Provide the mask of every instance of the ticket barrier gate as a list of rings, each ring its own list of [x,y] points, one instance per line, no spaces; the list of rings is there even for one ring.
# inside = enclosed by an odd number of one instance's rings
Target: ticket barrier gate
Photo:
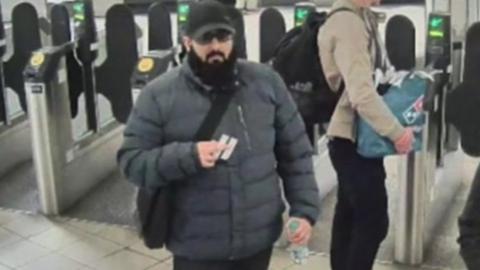
[[[461,167],[462,153],[445,151],[446,142],[445,137],[445,95],[447,90],[452,87],[451,78],[456,76],[450,73],[452,61],[458,61],[459,59],[452,59],[450,15],[431,13],[429,19],[429,24],[427,38],[426,58],[427,68],[433,69],[434,80],[424,100],[424,109],[427,115],[427,120],[423,130],[423,148],[421,152],[411,154],[400,159],[399,170],[400,187],[398,191],[399,196],[399,206],[397,210],[395,244],[395,261],[402,263],[412,265],[422,264],[425,250],[429,247],[439,225],[461,185],[462,175]],[[457,52],[456,57],[458,58],[461,54]],[[459,72],[457,69],[452,72]]]
[[[108,55],[111,59],[95,69],[97,91],[103,94],[111,103],[113,115],[118,125],[126,122],[132,106],[132,85],[131,76],[137,66],[141,66],[143,71],[150,67],[155,71],[157,66],[148,62],[139,63],[135,43],[135,22],[130,10],[124,5],[115,5],[107,12],[106,31],[106,40]],[[65,216],[113,224],[133,226],[131,217],[134,210],[132,202],[135,198],[136,188],[126,181],[119,170],[115,168],[109,175],[99,180],[98,184],[89,192],[83,196],[77,202],[61,214]],[[163,10],[160,4],[149,10],[149,21],[154,19],[156,23],[150,24],[148,28],[150,50],[161,50],[166,47],[171,49],[170,18],[168,12],[160,14],[158,10]],[[105,152],[102,158],[115,159],[117,148],[115,151]],[[170,39],[163,39],[165,33]]]
[[[11,18],[12,22],[7,32],[4,26],[3,20],[0,17],[0,148],[2,152],[0,156],[0,177],[11,171],[18,165],[31,160],[32,154],[30,130],[30,126],[26,115],[26,111],[25,93],[22,74],[31,52],[41,47],[41,38],[38,15],[33,5],[26,3],[22,3],[14,7]],[[21,106],[20,111],[14,113],[9,105],[11,105],[7,94],[7,88],[11,89],[19,98],[19,102]],[[11,53],[7,61],[7,46],[11,46]],[[11,38],[5,34],[11,32]]]
[[[116,165],[115,159],[101,158],[109,156],[104,153],[110,153],[117,150],[121,142],[121,128],[110,132],[93,135],[77,143],[73,140],[68,87],[65,70],[65,54],[73,48],[72,44],[62,46],[45,48],[34,54],[25,72],[29,107],[31,111],[30,120],[32,127],[32,141],[34,149],[34,162],[37,175],[41,210],[45,214],[58,214],[77,200],[101,179],[113,171]]]
[[[134,104],[140,94],[141,90],[151,81],[180,63],[178,58],[181,48],[179,47],[175,47],[169,50],[158,50],[150,51],[139,59],[137,66],[132,77],[132,93],[131,93],[133,104]]]
[[[276,47],[286,33],[286,27],[284,19],[282,14],[275,8],[268,8],[261,12],[260,19],[260,45],[259,43],[260,51],[260,59],[259,59],[261,63],[267,63],[271,61]]]
[[[77,98],[71,96],[71,87],[68,73],[67,58],[75,49],[79,53],[84,53],[88,58],[86,63],[92,63],[91,46],[88,35],[94,32],[90,26],[93,21],[87,22],[89,15],[84,21],[80,15],[75,27],[75,35],[70,37],[70,18],[67,8],[62,5],[54,5],[52,9],[52,35],[54,46],[42,48],[34,53],[24,73],[32,128],[32,140],[34,156],[34,163],[37,176],[41,208],[41,212],[48,215],[54,215],[59,214],[71,206],[100,182],[106,178],[117,169],[115,154],[121,144],[123,127],[114,121],[102,126],[97,125],[96,112],[90,112],[88,119],[89,127],[92,132],[78,140],[73,139],[72,123],[71,100]],[[93,89],[96,81],[92,73],[92,66],[86,66],[87,71],[83,73],[83,82],[90,81],[82,85],[84,91]],[[117,6],[107,19],[111,16],[114,22],[125,13],[123,8]],[[111,75],[107,67],[98,67],[106,76]],[[83,10],[87,13],[94,14],[89,6],[85,6]],[[128,45],[137,41],[134,33]],[[122,29],[127,37],[131,38],[129,30]],[[91,105],[97,105],[92,96]],[[119,50],[112,53],[121,52],[124,47],[120,46]],[[108,60],[106,66],[113,66]],[[85,1],[86,5],[92,2]],[[111,86],[107,89],[112,91]],[[119,73],[126,71],[122,69]]]
[[[167,71],[181,63],[182,45],[174,46],[171,38],[171,22],[169,12],[163,4],[159,3],[150,6],[148,16],[150,22],[148,31],[149,41],[148,52],[140,57],[131,77],[132,90],[130,94],[133,106],[141,91],[148,83]],[[186,1],[179,3],[178,9],[179,15],[184,18],[177,18],[177,21],[184,23],[188,20],[188,15],[190,7],[189,2]],[[180,27],[176,36],[181,36]],[[131,111],[130,107],[127,111]]]

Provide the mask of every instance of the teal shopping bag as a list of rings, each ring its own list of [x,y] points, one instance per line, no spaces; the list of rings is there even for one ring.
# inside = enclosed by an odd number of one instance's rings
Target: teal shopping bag
[[[415,135],[415,142],[413,147],[414,151],[419,151],[422,147],[422,129],[426,121],[426,117],[423,108],[423,104],[424,98],[431,82],[431,78],[427,74],[420,72],[406,73],[395,80],[383,96],[384,101],[402,125],[406,127],[414,127]],[[370,158],[378,158],[397,154],[393,143],[387,138],[381,136],[365,121],[360,117],[358,117],[357,136],[357,150],[360,155]]]

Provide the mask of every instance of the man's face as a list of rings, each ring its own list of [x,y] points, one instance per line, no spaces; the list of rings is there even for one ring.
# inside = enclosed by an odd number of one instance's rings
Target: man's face
[[[225,30],[215,30],[206,33],[197,39],[193,39],[189,37],[184,37],[184,44],[186,48],[189,52],[193,49],[198,57],[204,62],[208,62],[210,64],[218,63],[222,63],[228,59],[233,49],[233,37],[231,33]]]

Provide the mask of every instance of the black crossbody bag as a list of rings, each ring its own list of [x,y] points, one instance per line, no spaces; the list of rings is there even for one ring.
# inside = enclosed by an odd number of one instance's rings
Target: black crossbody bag
[[[138,216],[140,223],[140,234],[144,241],[145,246],[151,249],[157,249],[161,248],[165,245],[168,238],[170,228],[170,220],[172,212],[172,195],[171,188],[167,187],[162,187],[152,191],[144,188],[139,188],[137,196],[137,206]],[[195,136],[195,141],[206,141],[211,140],[214,133],[222,119],[237,89],[227,89],[225,90],[217,91],[217,94],[208,113],[197,132]]]

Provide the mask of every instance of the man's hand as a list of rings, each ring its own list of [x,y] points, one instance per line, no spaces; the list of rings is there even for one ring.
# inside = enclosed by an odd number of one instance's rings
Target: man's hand
[[[399,154],[406,154],[413,150],[413,144],[415,139],[414,135],[413,130],[412,128],[405,128],[405,131],[401,137],[396,141],[394,143],[396,150]]]
[[[301,245],[306,245],[310,239],[311,237],[312,231],[312,227],[310,223],[306,219],[293,217],[288,220],[288,221],[286,225],[287,237],[290,242],[294,244]],[[294,232],[290,229],[293,222],[296,222],[298,225]]]
[[[203,168],[213,168],[215,165],[219,157],[219,154],[223,151],[227,149],[227,145],[219,143],[215,141],[210,141],[206,142],[198,142],[197,145],[197,149],[199,157],[199,159]]]

